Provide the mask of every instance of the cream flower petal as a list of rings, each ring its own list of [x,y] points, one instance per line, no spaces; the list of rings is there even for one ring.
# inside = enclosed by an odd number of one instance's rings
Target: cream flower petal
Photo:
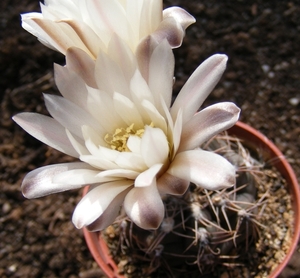
[[[174,120],[180,108],[183,112],[183,125],[190,120],[206,98],[211,92],[221,77],[225,69],[227,60],[227,56],[220,54],[216,54],[205,60],[194,72],[183,87],[177,97],[170,111]]]
[[[125,4],[124,4],[128,20],[130,18],[129,23],[131,28],[133,32],[132,43],[133,45],[137,45],[139,43],[141,30],[145,30],[143,23],[144,23],[141,19],[141,12],[143,8],[144,5],[150,2],[151,1],[130,0],[132,1],[125,1]],[[161,2],[161,0],[159,0],[155,2]]]
[[[168,142],[166,136],[162,130],[157,128],[153,128],[146,125],[144,134],[142,138],[141,145],[141,153],[146,165],[149,167],[156,164],[163,164],[167,162],[169,151],[169,147]]]
[[[65,191],[82,187],[82,184],[72,185],[74,184],[62,184],[53,182],[54,177],[59,174],[70,170],[77,169],[91,169],[90,166],[85,163],[79,162],[75,162],[73,163],[69,163],[52,165],[38,168],[28,173],[25,177],[23,181],[21,186],[22,192],[25,197],[30,199],[33,198],[37,198],[45,196],[51,194]]]
[[[50,46],[60,52],[66,54],[67,49],[73,46],[80,48],[86,52],[91,56],[93,55],[81,40],[76,33],[69,24],[62,21],[58,22],[54,22],[50,20],[46,19],[33,18],[26,23],[32,27],[30,28],[37,30],[37,36],[40,41],[47,46]]]
[[[148,115],[150,119],[150,121],[154,123],[155,125],[155,127],[160,128],[163,132],[167,133],[167,123],[165,118],[159,112],[153,103],[152,103],[147,100],[143,100],[142,102],[142,106],[144,109],[144,110]]]
[[[156,30],[151,34],[159,44],[163,39],[167,39],[171,47],[174,48],[179,47],[182,43],[183,38],[185,34],[185,29],[193,23],[195,22],[195,18],[183,9],[178,7],[171,7],[163,10],[163,19]]]
[[[163,165],[164,164],[155,164],[145,171],[140,174],[135,180],[134,186],[137,187],[145,187],[149,186],[153,184],[155,179],[156,179],[156,176],[161,169]]]
[[[91,56],[94,60],[96,58],[98,53],[101,49],[105,49],[105,45],[102,41],[100,37],[86,24],[80,21],[76,20],[61,20],[61,22],[64,22],[70,26],[76,33],[81,40],[82,42],[90,52],[93,55]],[[79,46],[75,45],[73,45],[77,47]]]
[[[103,138],[104,136],[104,134],[102,134],[102,136],[92,128],[88,126],[84,125],[83,127],[82,125],[82,133],[85,143],[86,148],[88,149],[91,154],[99,155],[101,156],[102,154],[100,149],[99,148],[100,145],[105,146],[106,144],[106,143]]]
[[[88,185],[98,183],[103,183],[119,180],[122,178],[115,177],[111,177],[107,176],[105,177],[97,175],[99,174],[99,170],[81,169],[74,169],[76,170],[71,170],[55,175],[53,179],[53,183],[68,185],[78,186],[79,185]]]
[[[212,105],[202,110],[193,116],[191,120],[184,125],[182,134],[181,138],[181,142],[179,151],[190,150],[200,146],[202,144],[207,140],[211,138],[215,135],[233,126],[237,121],[239,117],[240,109],[234,104],[230,102],[224,102]]]
[[[119,168],[116,163],[113,162],[105,158],[91,155],[80,155],[80,160],[100,170],[110,170]]]
[[[127,141],[127,146],[130,151],[136,153],[140,153],[141,138],[138,136],[130,136]]]
[[[162,0],[151,0],[149,1],[143,1],[142,9],[140,15],[138,24],[140,25],[139,36],[141,38],[146,36],[154,31],[158,27],[162,20],[162,16],[163,2]]]
[[[181,25],[183,30],[184,30],[187,28],[196,21],[194,17],[185,10],[179,7],[171,7],[164,10],[163,11],[163,17],[164,19],[169,18],[173,18]]]
[[[130,187],[134,183],[129,180],[121,180],[118,181],[107,183],[100,185],[94,188],[85,195],[78,204],[75,209],[73,215],[72,220],[75,226],[79,229],[92,223],[100,217],[108,207],[113,200],[122,192]]]
[[[75,16],[79,18],[81,18],[81,11],[78,10],[78,4],[82,1],[72,0],[45,0],[44,3],[46,4],[40,3],[41,9],[42,12],[45,17],[50,19],[53,20],[58,20],[64,17],[65,18]]]
[[[69,47],[66,53],[66,61],[67,67],[78,74],[84,81],[88,86],[95,88],[97,87],[94,74],[95,68],[95,62],[86,52],[79,48],[73,47]]]
[[[65,130],[69,140],[70,140],[70,142],[73,147],[79,155],[79,156],[84,155],[88,155],[90,154],[86,147],[85,148],[84,141],[83,142],[82,138],[78,138],[77,136],[73,134],[68,130],[67,129]]]
[[[135,105],[130,99],[123,95],[118,93],[114,93],[113,97],[114,101],[115,109],[119,114],[127,125],[130,126],[133,122],[134,124],[134,128],[139,129],[143,128],[144,124],[143,120],[140,114]]]
[[[129,217],[135,224],[143,229],[157,229],[161,223],[163,219],[164,215],[164,206],[159,193],[156,186],[156,181],[154,178],[151,185],[146,187],[136,187],[130,190],[126,196],[124,202],[124,208],[126,213]]]
[[[122,94],[125,96],[129,97],[129,83],[119,65],[109,57],[104,52],[100,51],[98,57],[96,61],[95,74],[95,78],[99,89],[111,95],[115,92]]]
[[[177,177],[171,175],[167,173],[164,173],[157,181],[157,187],[161,195],[162,194],[181,195],[183,195],[186,191],[188,188],[190,183],[188,180],[184,180]]]
[[[97,174],[97,177],[102,177],[100,178],[109,177],[113,178],[115,177],[120,178],[124,178],[134,180],[140,173],[135,171],[124,169],[116,169],[112,170],[109,170],[103,171]]]
[[[86,104],[88,95],[88,91],[86,85],[83,80],[78,74],[71,70],[67,67],[61,66],[57,64],[54,64],[54,76],[56,85],[58,88],[63,97],[74,103],[80,107],[86,110],[88,109]]]
[[[158,43],[167,38],[172,47],[177,47],[181,45],[185,30],[190,24],[194,22],[194,18],[181,8],[175,7],[162,11],[163,7],[162,0],[133,1],[101,0],[84,0],[80,1],[46,1],[45,5],[41,4],[41,9],[42,13],[30,13],[22,15],[22,27],[37,37],[44,44],[65,54],[68,48],[74,46],[86,51],[93,59],[96,58],[100,49],[107,51],[109,47],[109,42],[114,34],[120,37],[128,46],[134,52],[143,39],[152,34]]]
[[[103,213],[94,221],[85,227],[90,231],[97,231],[102,230],[111,225],[119,214],[122,204],[126,195],[130,189],[130,186],[129,188],[118,194],[111,202],[107,207]]]
[[[80,138],[82,138],[81,126],[88,125],[92,127],[96,130],[101,134],[105,133],[94,118],[88,113],[70,101],[66,99],[59,96],[51,95],[44,94],[45,103],[48,110],[52,117],[69,130]]]
[[[201,187],[205,188],[209,190],[216,190],[233,186],[235,183],[235,167],[230,163],[223,157],[214,153],[206,151],[200,150],[193,150],[179,153],[171,164],[167,172],[169,174],[182,179],[190,181]]]
[[[156,107],[162,109],[160,103],[161,105],[160,96],[162,95],[165,102],[169,108],[171,104],[173,81],[175,60],[171,49],[166,39],[162,42],[154,50],[152,54],[150,59],[149,70],[149,77],[148,82],[150,90],[154,96]]]
[[[86,102],[87,109],[91,115],[95,118],[104,129],[108,133],[114,133],[116,127],[119,127],[125,125],[125,123],[119,115],[114,109],[114,104],[113,100],[112,95],[100,90],[89,87],[87,87],[88,93],[87,97]],[[98,108],[101,107],[101,109]]]
[[[151,36],[156,42],[158,44],[165,39],[167,40],[170,46],[170,47],[175,48],[179,47],[181,44],[185,33],[180,24],[173,18],[165,18],[161,23],[157,29],[151,35]]]
[[[181,141],[181,135],[183,126],[182,123],[182,112],[183,111],[179,110],[174,126],[173,131],[173,137],[172,135],[173,141],[173,150],[172,160],[178,151],[179,146]]]
[[[137,68],[137,62],[135,57],[132,51],[126,43],[119,37],[115,34],[113,34],[111,39],[109,43],[107,52],[109,56],[110,57],[119,65],[124,75],[127,80],[131,79],[134,73]]]
[[[48,47],[55,50],[65,53],[67,45],[68,46],[70,46],[70,41],[68,42],[60,42],[59,39],[64,35],[61,29],[60,29],[56,26],[51,29],[50,26],[45,30],[46,27],[42,28],[45,24],[45,23],[41,14],[37,13],[30,13],[28,14],[23,14],[21,15],[22,21],[22,27],[30,33],[38,38],[39,41]]]
[[[104,43],[107,44],[111,37],[110,37],[112,33],[115,33],[129,43],[132,38],[131,30],[129,28],[128,23],[124,9],[121,4],[117,1],[113,0],[108,1],[106,0],[88,0],[90,1],[85,1],[90,18],[93,25],[96,30],[97,34],[103,38]]]
[[[124,168],[124,169],[136,171],[141,172],[146,170],[147,169],[147,165],[146,165],[144,160],[140,153],[124,152],[119,152],[119,154],[114,161],[120,168]]]
[[[136,103],[146,100],[152,103],[154,103],[154,99],[151,91],[147,83],[143,77],[142,76],[139,70],[136,70],[130,81],[130,85],[131,95],[132,100]]]
[[[139,69],[141,74],[145,80],[147,82],[148,82],[149,74],[149,70],[150,58],[155,48],[157,47],[158,43],[153,37],[149,35],[149,36],[146,37],[139,43],[135,52],[135,55],[137,59]]]
[[[21,113],[14,116],[13,120],[19,125],[27,132],[34,137],[46,144],[64,153],[74,157],[78,157],[78,153],[71,145],[67,135],[64,127],[52,118],[40,114],[34,113]]]

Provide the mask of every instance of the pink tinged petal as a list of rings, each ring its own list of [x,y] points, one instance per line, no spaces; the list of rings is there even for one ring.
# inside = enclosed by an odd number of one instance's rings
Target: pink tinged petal
[[[211,92],[221,77],[226,67],[227,55],[217,54],[212,56],[203,62],[194,72],[188,80],[181,90],[174,103],[170,111],[173,118],[175,118],[180,108],[182,109],[183,113],[183,124],[189,121],[202,104],[203,102]]]
[[[78,74],[84,81],[88,86],[95,88],[97,87],[94,74],[95,68],[95,62],[86,52],[79,48],[73,47],[72,47],[67,50],[66,55],[66,61],[67,67]]]
[[[170,47],[167,41],[163,39],[163,42],[158,45],[154,50],[152,54],[150,59],[149,70],[149,80],[148,82],[150,90],[154,96],[156,106],[161,108],[160,103],[160,96],[162,95],[165,102],[168,107],[170,107],[171,103],[173,82],[174,68],[175,63],[174,56]]]
[[[54,74],[55,82],[59,90],[63,97],[73,102],[80,107],[86,110],[87,110],[86,103],[88,93],[85,82],[83,80],[78,74],[73,71],[68,67],[64,67],[57,64],[54,64]]]
[[[144,110],[148,115],[150,119],[150,121],[154,123],[155,127],[159,128],[165,132],[166,134],[167,132],[167,125],[166,120],[160,113],[157,109],[154,104],[146,100],[143,100],[142,102],[142,106],[144,109]]]
[[[157,187],[161,195],[162,194],[178,195],[182,195],[185,193],[189,186],[190,182],[171,175],[167,173],[165,173],[158,179],[157,183]]]
[[[82,155],[86,155],[90,154],[86,147],[85,148],[84,143],[82,139],[77,137],[77,136],[72,134],[70,131],[66,130],[66,134],[67,134],[69,140],[73,147],[80,156]]]
[[[143,128],[144,124],[143,120],[140,114],[135,105],[130,99],[123,95],[118,93],[114,93],[113,97],[114,101],[115,109],[119,114],[122,118],[125,123],[129,126],[134,123],[134,129],[139,129]]]
[[[74,170],[70,170],[59,174],[54,176],[53,181],[55,183],[60,184],[77,186],[80,185],[88,185],[98,183],[110,182],[113,181],[119,180],[122,178],[114,177],[104,176],[99,176],[99,170],[81,169],[78,169]]]
[[[30,199],[33,198],[37,198],[45,196],[51,194],[68,190],[70,190],[82,187],[82,184],[72,185],[74,184],[62,184],[53,182],[54,177],[64,172],[76,169],[88,169],[91,167],[84,163],[78,162],[73,163],[69,163],[52,165],[39,168],[32,171],[26,175],[23,181],[21,186],[22,192],[25,197]]]
[[[179,7],[172,7],[165,9],[163,12],[163,17],[164,19],[169,18],[174,18],[182,27],[184,31],[187,28],[196,21],[194,17],[191,15],[185,10]]]
[[[76,105],[72,102],[59,96],[51,95],[44,94],[45,103],[48,110],[52,117],[58,121],[58,122],[80,138],[82,138],[82,134],[81,127],[84,125],[88,125],[92,127],[101,134],[104,133],[103,131],[95,119],[91,115],[81,108]]]
[[[210,190],[217,190],[230,187],[235,184],[235,167],[230,163],[223,157],[212,152],[200,150],[194,150],[182,152],[177,155],[167,171],[167,173],[174,176],[194,183],[198,186]]]
[[[175,19],[170,17],[171,18],[165,18],[161,23],[157,29],[151,35],[156,42],[157,43],[159,43],[165,39],[167,39],[167,40],[169,44],[172,48],[176,48],[180,46],[182,43],[183,38],[185,34],[184,30],[183,30],[181,25]]]
[[[85,143],[86,148],[88,149],[91,154],[96,156],[101,155],[101,151],[99,150],[99,146],[104,146],[108,143],[106,143],[103,138],[106,135],[97,133],[94,129],[88,126],[84,125],[83,127],[82,125],[82,133]]]
[[[135,224],[143,229],[149,230],[150,229],[157,229],[161,223],[164,217],[164,206],[159,193],[156,186],[156,180],[154,179],[152,185],[145,187],[136,187],[130,190],[126,196],[124,202],[124,207],[125,211],[128,216]]]
[[[79,229],[83,227],[91,224],[101,216],[117,196],[122,192],[126,190],[131,186],[133,182],[129,180],[123,180],[107,183],[97,186],[87,193],[81,200],[76,207],[73,214],[72,220],[75,226]],[[117,209],[119,210],[119,206]]]
[[[131,188],[129,186],[129,188],[125,190],[116,196],[111,202],[103,213],[94,221],[90,224],[85,227],[90,231],[94,232],[96,231],[100,231],[111,225],[118,216],[120,212],[121,207],[125,197]]]
[[[182,112],[183,111],[179,110],[174,126],[173,131],[173,150],[173,154],[171,159],[172,161],[177,152],[180,144],[181,139],[182,127],[183,129],[182,120]]]
[[[180,141],[180,137],[182,126],[181,128],[182,122],[182,114],[180,110],[177,117],[175,120],[175,125],[174,123],[170,113],[162,97],[161,98],[161,103],[164,111],[165,117],[167,121],[168,128],[167,133],[168,141],[169,139],[169,144],[172,156],[171,157],[172,160],[175,154],[176,154],[176,150]]]
[[[130,84],[131,96],[134,102],[141,102],[144,100],[151,101],[149,102],[154,103],[154,100],[153,95],[147,83],[141,74],[139,70],[136,70],[133,76],[130,81]]]
[[[112,95],[115,91],[121,94],[129,97],[129,81],[125,78],[125,74],[117,63],[110,58],[106,53],[100,51],[97,58],[96,62],[95,73],[95,78],[99,89]]]
[[[157,164],[155,165],[154,165],[145,171],[140,174],[135,180],[134,186],[137,187],[144,187],[151,186],[155,181],[158,173],[162,168],[163,164]]]
[[[146,82],[148,82],[149,76],[149,70],[150,58],[153,52],[158,43],[151,35],[147,37],[146,37],[140,41],[139,45],[137,47],[135,55],[136,55],[140,72]]]
[[[66,55],[67,48],[74,46],[78,47],[82,49],[92,56],[92,55],[72,28],[67,24],[63,22],[54,22],[50,20],[37,18],[31,18],[26,23],[36,30],[38,39],[43,43],[48,46],[49,45],[53,48]]]
[[[233,103],[227,102],[223,102],[212,105],[194,115],[191,120],[186,123],[183,128],[181,139],[180,151],[190,150],[198,147],[206,141],[211,138],[215,135],[233,126],[237,122],[240,113],[240,109]]]
[[[62,22],[64,22],[70,26],[75,32],[81,40],[92,55],[91,57],[96,58],[98,53],[100,49],[105,49],[105,46],[98,35],[90,28],[90,26],[80,21],[76,20],[62,20]]]
[[[167,162],[169,153],[169,146],[166,135],[165,134],[161,129],[157,128],[153,128],[149,126],[147,126],[146,125],[144,134],[142,138],[141,145],[141,153],[146,165],[149,167],[156,164],[164,164]]]
[[[73,147],[69,140],[64,127],[57,122],[57,121],[52,118],[42,115],[35,113],[21,113],[14,116],[13,119],[17,124],[21,126],[24,130],[37,139],[50,146],[64,153],[74,157],[78,157],[78,153]]]
[[[113,34],[108,46],[107,52],[110,57],[120,66],[122,72],[123,72],[126,79],[129,80],[131,79],[134,73],[137,68],[137,62],[135,57],[132,51],[129,47],[120,37],[115,34]]]
[[[62,44],[60,44],[54,39],[50,36],[40,27],[38,23],[43,21],[43,16],[39,13],[26,13],[28,14],[23,14],[21,15],[22,19],[22,27],[30,33],[38,38],[40,42],[44,44],[46,46],[57,51],[58,51],[62,52],[66,50],[66,46]],[[57,32],[60,36],[61,35],[61,31],[53,30],[52,32],[55,38],[55,36]]]
[[[114,133],[116,128],[125,125],[125,123],[122,119],[114,109],[114,105],[113,101],[112,96],[105,92],[100,90],[89,87],[87,87],[88,91],[87,99],[86,101],[87,109],[93,116],[104,130],[108,133]],[[98,108],[101,107],[101,109]]]

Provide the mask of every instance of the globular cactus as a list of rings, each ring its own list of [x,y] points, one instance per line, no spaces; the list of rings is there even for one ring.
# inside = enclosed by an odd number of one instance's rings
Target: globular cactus
[[[168,196],[165,200],[165,218],[159,229],[152,231],[146,231],[139,228],[124,218],[113,227],[119,234],[119,252],[112,253],[113,257],[119,261],[124,273],[129,277],[200,277],[199,272],[204,277],[219,277],[220,271],[216,275],[216,269],[223,269],[241,266],[250,263],[248,256],[258,240],[261,232],[265,227],[261,220],[264,209],[269,197],[269,190],[258,193],[258,186],[265,174],[261,171],[263,165],[253,158],[248,150],[244,148],[240,141],[225,134],[216,137],[201,148],[216,152],[225,157],[236,167],[237,177],[235,186],[231,188],[217,191],[209,191],[191,183],[189,190],[181,197]]]

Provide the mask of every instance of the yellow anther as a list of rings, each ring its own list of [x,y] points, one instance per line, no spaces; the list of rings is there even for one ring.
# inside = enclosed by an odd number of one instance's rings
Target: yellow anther
[[[134,124],[132,124],[126,128],[117,128],[112,136],[112,134],[106,134],[104,138],[105,142],[109,144],[111,148],[111,149],[116,150],[122,152],[128,152],[130,151],[128,147],[127,146],[127,142],[130,136],[133,135],[137,136],[141,138],[143,136],[145,129],[141,129],[135,130],[134,128]],[[154,124],[151,122],[152,123],[148,126],[154,127]]]

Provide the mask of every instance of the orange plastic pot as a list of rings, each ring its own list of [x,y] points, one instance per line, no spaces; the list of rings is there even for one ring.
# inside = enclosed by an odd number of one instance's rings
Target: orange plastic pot
[[[235,136],[245,142],[248,147],[259,151],[265,161],[270,161],[278,170],[287,181],[289,191],[293,199],[293,206],[295,218],[294,221],[294,233],[291,246],[284,259],[270,275],[269,278],[275,278],[280,274],[287,264],[295,250],[296,249],[300,233],[300,195],[298,182],[295,173],[279,149],[268,139],[262,134],[248,125],[238,121],[235,126],[228,130],[228,133]],[[116,264],[109,255],[109,250],[105,242],[102,238],[100,232],[90,232],[84,229],[84,235],[89,249],[99,266],[109,278],[120,278],[125,276],[118,274],[118,268]],[[86,194],[87,190],[86,188],[83,194]]]

